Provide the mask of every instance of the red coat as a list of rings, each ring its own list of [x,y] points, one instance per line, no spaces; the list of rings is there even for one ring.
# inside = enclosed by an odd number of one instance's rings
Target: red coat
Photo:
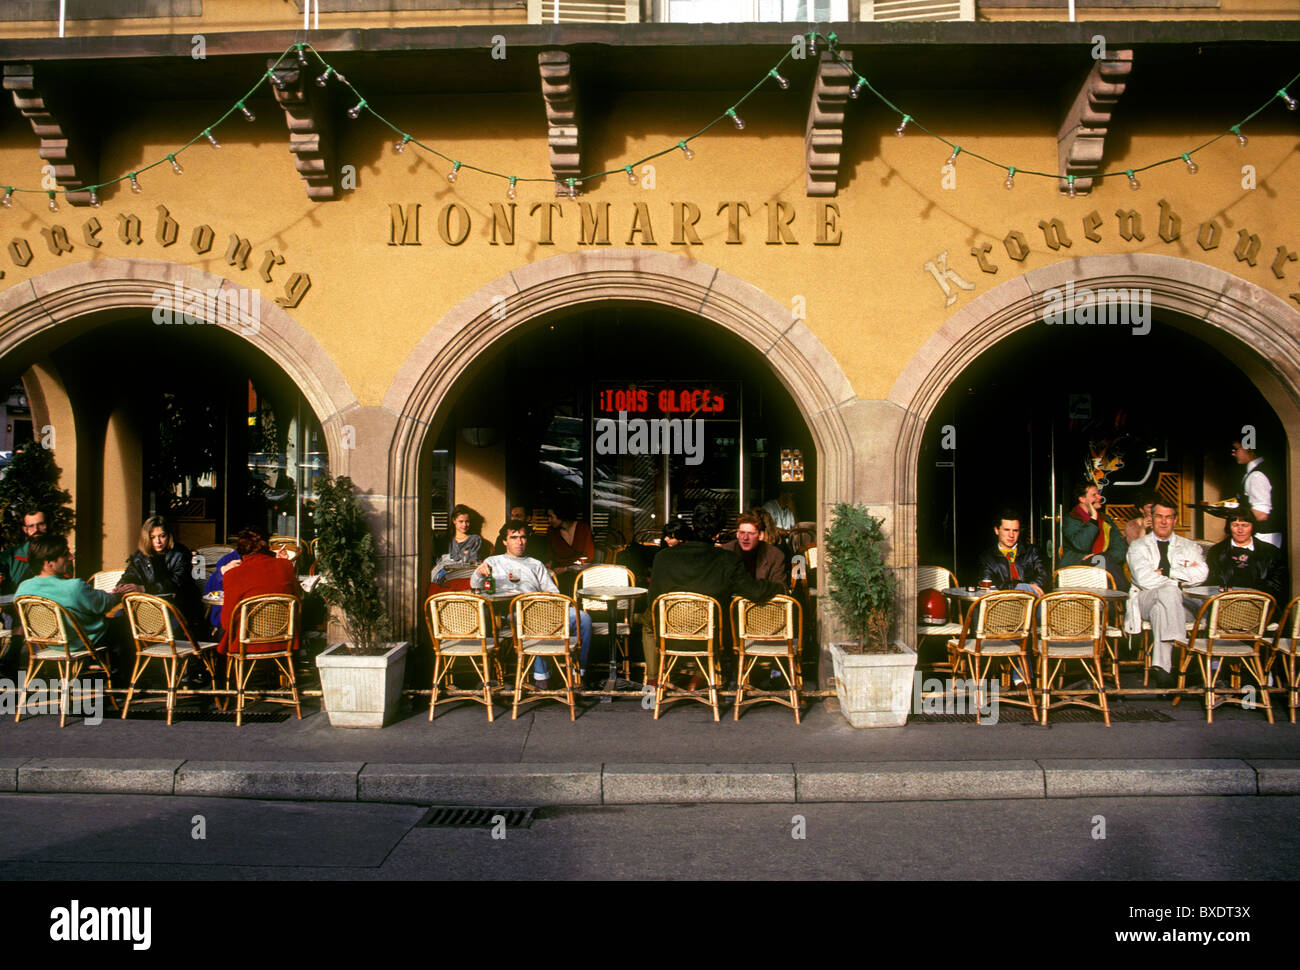
[[[224,596],[221,619],[223,637],[217,649],[222,654],[237,651],[231,639],[238,632],[233,629],[238,604],[242,599],[263,594],[287,594],[300,598],[300,588],[291,562],[266,554],[255,554],[243,558],[238,565],[224,575]],[[284,649],[284,644],[269,643],[249,650],[249,652],[273,652]],[[296,637],[292,648],[297,649],[299,645]]]

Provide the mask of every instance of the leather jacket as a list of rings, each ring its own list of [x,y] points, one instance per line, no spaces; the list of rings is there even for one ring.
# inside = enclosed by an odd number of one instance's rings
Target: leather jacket
[[[1208,582],[1212,585],[1253,589],[1268,593],[1283,606],[1285,599],[1285,567],[1281,553],[1277,548],[1258,538],[1253,539],[1254,551],[1234,547],[1230,538],[1222,541],[1211,548],[1207,555],[1209,570]]]
[[[980,555],[978,563],[977,580],[991,579],[998,590],[1014,589],[1017,584],[1024,583],[1035,584],[1046,591],[1049,586],[1049,573],[1037,548],[1031,545],[1022,543],[1017,545],[1016,564],[1021,577],[1015,581],[1011,579],[1009,562],[995,544]]]

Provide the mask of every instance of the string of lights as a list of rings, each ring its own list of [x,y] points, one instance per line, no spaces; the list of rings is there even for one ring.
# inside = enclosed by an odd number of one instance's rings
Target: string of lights
[[[515,199],[519,182],[555,183],[555,176],[525,176],[492,170],[452,157],[399,127],[373,108],[367,99],[309,43],[301,42],[289,46],[243,96],[213,122],[181,146],[146,165],[92,185],[64,190],[65,197],[72,192],[89,192],[92,207],[100,206],[99,191],[126,180],[134,194],[143,191],[138,176],[167,163],[177,175],[184,174],[177,157],[203,139],[215,149],[222,148],[213,131],[238,111],[249,122],[255,121],[255,114],[246,104],[266,83],[283,90],[286,82],[275,71],[289,57],[296,57],[300,71],[311,68],[308,51],[324,69],[314,81],[320,87],[341,83],[357,100],[346,112],[353,121],[367,114],[399,136],[392,146],[395,153],[402,154],[409,144],[450,164],[447,181],[455,184],[462,169],[506,181],[508,199]],[[1056,179],[1066,178],[1068,195],[1076,196],[1075,175],[1026,169],[995,160],[965,147],[932,130],[887,98],[840,53],[835,32],[827,35],[814,31],[807,34],[807,53],[816,61],[818,41],[824,43],[835,61],[853,75],[849,97],[857,101],[865,89],[901,119],[894,133],[903,138],[909,126],[951,149],[946,165],[954,166],[963,154],[1005,172],[1004,188],[1014,189],[1016,175]],[[582,184],[624,172],[631,184],[637,184],[637,167],[680,150],[688,161],[696,156],[689,144],[728,120],[740,131],[746,126],[738,110],[769,81],[774,81],[781,90],[789,89],[789,81],[781,72],[787,61],[796,56],[794,45],[732,105],[701,128],[662,149],[612,169],[564,178],[562,184],[571,199]],[[1242,148],[1249,142],[1242,129],[1276,101],[1282,101],[1288,110],[1297,111],[1297,101],[1288,91],[1300,81],[1300,71],[1257,108],[1223,132],[1186,151],[1134,167],[1088,175],[1092,180],[1126,177],[1131,189],[1140,189],[1137,173],[1181,161],[1193,175],[1199,169],[1192,157],[1227,136],[1234,136]],[[9,208],[16,193],[48,195],[50,211],[58,212],[57,190],[24,188],[6,184],[0,205]]]

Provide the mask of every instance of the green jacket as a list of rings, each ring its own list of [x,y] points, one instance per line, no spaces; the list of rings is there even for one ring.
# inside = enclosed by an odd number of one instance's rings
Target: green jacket
[[[1077,505],[1063,520],[1063,552],[1058,564],[1058,568],[1084,563],[1092,554],[1093,545],[1097,537],[1099,525],[1107,533],[1103,552],[1108,562],[1123,565],[1127,551],[1127,543],[1123,530],[1102,513],[1097,522],[1084,518]]]
[[[19,545],[0,551],[0,573],[3,577],[0,589],[3,594],[12,594],[18,585],[26,579],[39,573],[39,568],[33,568],[28,560],[30,540],[26,540]]]
[[[35,576],[24,581],[16,591],[16,595],[32,595],[44,597],[60,604],[75,617],[92,644],[97,643],[106,631],[108,624],[105,614],[118,602],[118,596],[94,589],[81,579],[69,579],[53,576]]]

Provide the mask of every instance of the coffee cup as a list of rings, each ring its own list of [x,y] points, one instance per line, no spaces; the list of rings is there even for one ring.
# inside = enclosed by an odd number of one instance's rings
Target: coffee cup
[[[979,582],[979,588],[983,590],[992,590],[994,585],[992,579],[984,579]]]

